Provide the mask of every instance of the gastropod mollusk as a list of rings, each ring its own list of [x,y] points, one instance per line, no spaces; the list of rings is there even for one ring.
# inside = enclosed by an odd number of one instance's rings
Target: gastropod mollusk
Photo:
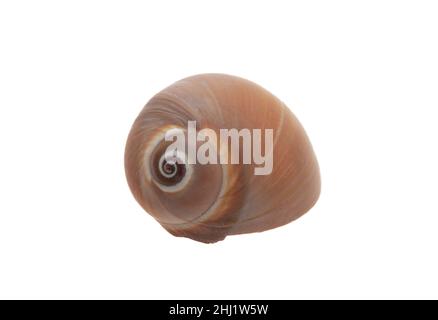
[[[277,98],[257,84],[238,77],[221,74],[202,74],[180,80],[157,94],[147,103],[134,122],[127,141],[125,153],[125,170],[129,186],[137,202],[168,231],[175,236],[181,236],[208,243],[222,240],[228,235],[265,231],[289,223],[307,212],[317,201],[320,191],[320,177],[318,164],[311,144],[301,124],[288,108]]]

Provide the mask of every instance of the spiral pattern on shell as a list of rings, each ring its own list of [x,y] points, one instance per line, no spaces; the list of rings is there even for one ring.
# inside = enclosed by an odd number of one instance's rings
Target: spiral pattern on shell
[[[201,74],[178,81],[157,94],[148,102],[135,121],[128,138],[125,154],[125,169],[129,186],[138,203],[167,230],[175,236],[182,236],[205,242],[216,242],[230,235],[263,231],[289,223],[308,211],[317,201],[320,191],[320,177],[318,164],[308,137],[298,120],[281,101],[257,84],[241,78],[220,74]],[[219,136],[220,129],[273,129],[273,162],[272,173],[265,175],[254,175],[256,163],[244,164],[213,164],[187,163],[187,156],[184,151],[174,155],[176,162],[168,162],[164,156],[170,141],[165,141],[164,136],[169,130],[180,129],[187,136],[187,125],[189,121],[196,121],[196,130],[208,128]],[[221,153],[230,147],[212,139],[208,139]],[[200,149],[201,143],[197,142],[196,147]]]

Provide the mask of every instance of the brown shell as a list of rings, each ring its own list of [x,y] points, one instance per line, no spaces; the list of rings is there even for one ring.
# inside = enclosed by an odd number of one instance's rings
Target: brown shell
[[[308,211],[317,201],[320,191],[320,177],[318,164],[308,137],[298,120],[280,100],[258,85],[242,78],[220,74],[201,74],[178,81],[157,94],[148,102],[134,123],[128,138],[125,153],[125,169],[129,186],[135,198],[143,208],[173,235],[187,237],[204,242],[215,242],[223,239],[228,235],[257,232],[275,228],[293,221]],[[163,139],[164,133],[170,128],[187,128],[187,121],[197,121],[197,129],[210,128],[219,133],[219,129],[273,129],[273,169],[270,175],[254,175],[254,164],[193,164],[190,181],[176,190],[168,190],[160,185],[154,173],[157,158],[165,151],[166,143]]]

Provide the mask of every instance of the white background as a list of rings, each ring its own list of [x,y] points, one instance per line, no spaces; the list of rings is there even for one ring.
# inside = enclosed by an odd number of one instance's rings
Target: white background
[[[431,1],[182,1],[1,1],[0,12],[0,298],[401,298],[438,298],[438,146],[438,3]],[[264,233],[229,237],[221,243],[209,245],[171,236],[135,203],[124,178],[124,144],[134,118],[152,95],[178,79],[203,72],[229,73],[253,80],[280,97],[300,119],[312,141],[321,166],[323,187],[320,200],[308,214],[292,224]]]

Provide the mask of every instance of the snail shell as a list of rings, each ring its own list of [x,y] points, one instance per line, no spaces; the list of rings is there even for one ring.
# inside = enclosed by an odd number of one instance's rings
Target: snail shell
[[[151,215],[168,231],[175,236],[181,236],[208,243],[219,241],[230,235],[264,231],[289,223],[307,212],[317,201],[320,191],[320,177],[318,164],[308,137],[298,120],[280,100],[258,85],[242,78],[220,74],[202,74],[180,80],[157,94],[148,102],[134,122],[127,141],[125,155],[125,169],[129,186],[136,200]],[[171,142],[164,139],[167,132],[178,128],[188,140],[188,121],[196,121],[196,131],[207,128],[219,138],[221,129],[261,129],[266,134],[266,129],[272,129],[272,149],[268,150],[269,146],[261,147],[266,154],[272,150],[273,161],[271,174],[255,174],[255,169],[261,166],[253,162],[236,164],[226,163],[190,164],[187,160],[188,147],[174,155],[177,159],[171,163],[164,155]],[[225,153],[229,161],[231,147],[213,139],[204,139],[218,147],[217,157]],[[197,141],[196,146],[198,151],[202,144]],[[238,150],[241,161],[243,150]]]

